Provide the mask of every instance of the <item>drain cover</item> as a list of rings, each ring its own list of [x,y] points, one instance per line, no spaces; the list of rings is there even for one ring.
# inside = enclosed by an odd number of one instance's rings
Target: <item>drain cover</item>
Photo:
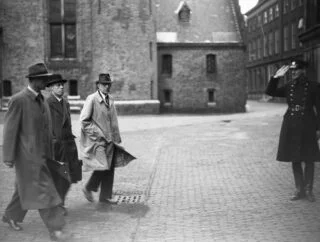
[[[130,196],[122,195],[116,195],[115,198],[116,199],[118,204],[122,203],[133,204],[139,203],[143,203],[145,199],[144,200],[144,195],[128,195]]]

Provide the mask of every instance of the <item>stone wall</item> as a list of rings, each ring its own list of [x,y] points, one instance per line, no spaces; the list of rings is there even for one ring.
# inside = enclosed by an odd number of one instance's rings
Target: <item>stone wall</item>
[[[15,0],[1,0],[0,11],[0,26],[3,32],[2,34],[3,41],[2,52],[2,80],[10,80],[12,83],[12,90],[14,94],[19,91],[26,85],[27,81],[25,77],[28,73],[28,68],[31,64],[43,61],[45,50],[44,44],[45,32],[43,2],[42,0],[25,1]]]
[[[100,73],[109,72],[114,80],[113,94],[117,100],[141,100],[157,99],[157,80],[155,20],[153,16],[153,7],[148,0],[77,0],[77,58],[72,60],[50,59],[50,31],[48,21],[48,1],[34,0],[36,1],[1,0],[0,26],[3,30],[4,46],[2,79],[12,80],[14,93],[18,92],[26,83],[25,75],[29,66],[37,62],[46,62],[50,71],[61,73],[66,80],[74,79],[78,81],[78,88],[80,96],[84,99],[87,95],[96,89],[95,83]],[[68,83],[65,90],[68,91]]]
[[[159,74],[159,97],[161,104],[161,109],[169,111],[195,111],[240,112],[245,111],[246,95],[246,81],[244,65],[245,65],[245,56],[243,47],[230,45],[222,47],[211,45],[199,47],[188,47],[166,46],[159,47],[159,65],[161,65],[161,54],[172,54],[172,75],[168,76]],[[216,55],[217,64],[215,73],[211,74],[207,74],[206,67],[206,54],[212,54]],[[164,89],[172,90],[172,106],[164,106]],[[208,105],[208,89],[215,89],[215,105]]]

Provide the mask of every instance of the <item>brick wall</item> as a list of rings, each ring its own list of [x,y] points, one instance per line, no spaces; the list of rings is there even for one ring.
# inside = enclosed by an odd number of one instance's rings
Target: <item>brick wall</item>
[[[2,27],[3,33],[3,39],[2,74],[2,79],[10,80],[12,83],[13,93],[20,91],[26,84],[25,76],[28,72],[27,68],[32,64],[38,62],[43,62],[44,52],[45,52],[44,41],[44,37],[45,27],[43,23],[44,16],[43,11],[43,1],[39,0],[28,1],[12,0],[1,0],[0,11],[0,27]]]
[[[77,0],[77,58],[73,60],[50,60],[50,53],[49,28],[47,12],[48,8],[47,1],[35,0],[31,1],[7,0],[1,0],[0,25],[3,29],[4,43],[3,71],[2,78],[13,81],[13,93],[19,91],[26,83],[27,67],[34,63],[45,61],[51,71],[61,73],[66,80],[74,79],[78,80],[79,92],[82,99],[95,90],[95,82],[101,72],[109,72],[115,81],[113,92],[116,99],[124,100],[151,99],[157,99],[156,48],[155,19],[154,21],[152,6],[149,6],[149,0],[107,0],[101,1]],[[68,83],[66,88],[68,92]]]
[[[166,47],[159,47],[159,70],[161,69],[161,54],[172,54],[172,76],[163,75],[159,72],[159,96],[162,110],[187,111],[209,111],[240,112],[245,111],[246,95],[246,85],[244,51],[242,47],[173,47],[168,46]],[[206,67],[206,54],[216,54],[217,66],[216,72],[212,74],[207,74]],[[164,89],[172,90],[172,106],[164,106]],[[215,88],[215,106],[208,106],[208,89]]]

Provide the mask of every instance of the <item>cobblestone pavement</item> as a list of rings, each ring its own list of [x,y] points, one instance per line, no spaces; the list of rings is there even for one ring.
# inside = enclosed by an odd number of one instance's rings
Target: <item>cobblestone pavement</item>
[[[280,126],[285,106],[280,104],[249,102],[249,112],[243,114],[223,115],[196,115],[120,116],[120,127],[125,148],[139,158],[126,167],[117,169],[114,190],[115,195],[121,199],[118,205],[106,206],[96,203],[88,203],[82,196],[81,189],[90,174],[84,173],[83,181],[73,186],[68,196],[67,205],[69,212],[66,230],[70,235],[70,242],[105,241],[141,242],[166,241],[211,241],[280,241],[305,241],[316,242],[320,241],[320,166],[316,164],[315,192],[318,202],[310,203],[304,200],[293,202],[288,200],[294,188],[290,164],[275,161]],[[0,241],[35,242],[49,241],[47,232],[37,212],[29,211],[24,223],[22,232],[11,232],[6,224],[0,223]],[[0,165],[0,208],[3,212],[12,194],[14,175],[13,171]],[[75,134],[79,134],[78,115],[73,115],[73,126]]]

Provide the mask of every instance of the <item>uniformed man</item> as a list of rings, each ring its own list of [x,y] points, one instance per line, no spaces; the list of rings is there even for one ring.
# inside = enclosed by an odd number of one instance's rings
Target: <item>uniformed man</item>
[[[270,80],[265,93],[274,97],[285,97],[288,105],[288,108],[284,116],[280,136],[277,157],[277,161],[292,162],[292,166],[296,190],[291,199],[293,201],[306,197],[310,202],[314,202],[315,198],[313,193],[314,167],[314,162],[319,160],[320,156],[318,144],[317,140],[319,139],[320,135],[319,127],[320,123],[320,113],[319,84],[306,78],[305,72],[308,63],[301,60],[293,60],[290,65],[282,66]],[[285,75],[290,69],[291,75],[291,80],[280,87],[278,85],[279,79]],[[303,161],[305,165],[303,168],[302,163]]]

